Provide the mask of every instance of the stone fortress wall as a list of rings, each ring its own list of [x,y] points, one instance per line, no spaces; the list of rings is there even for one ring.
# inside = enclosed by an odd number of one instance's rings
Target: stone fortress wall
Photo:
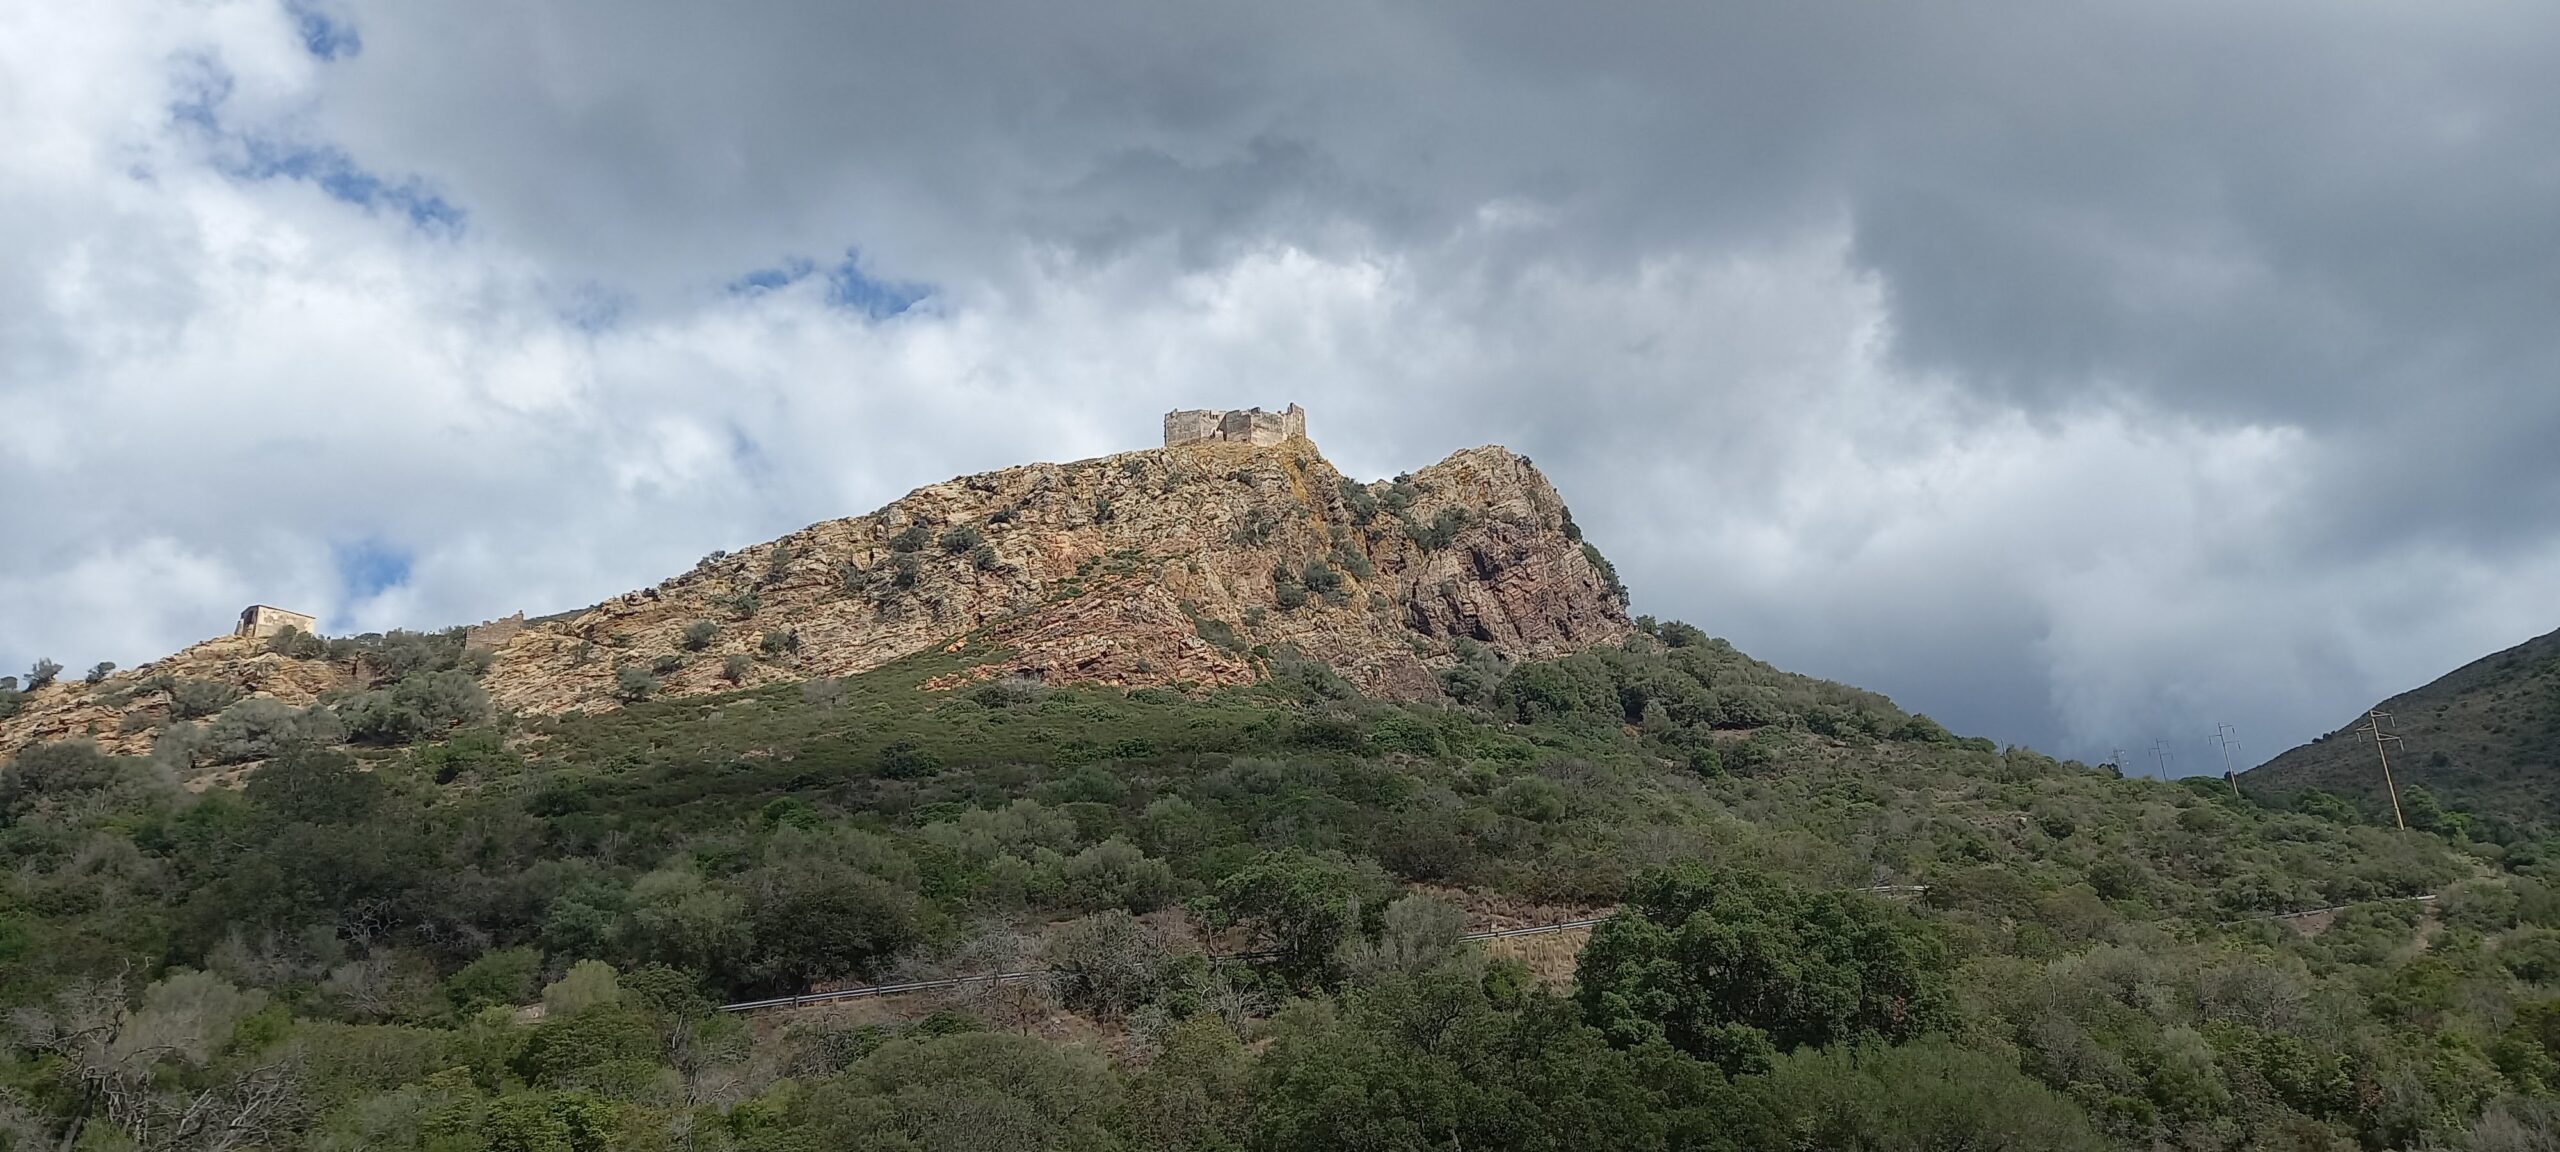
[[[265,638],[289,628],[316,635],[316,620],[313,616],[264,605],[253,605],[243,610],[233,635],[238,637]]]
[[[471,626],[465,631],[464,651],[494,651],[523,631],[527,625],[524,613],[520,610],[511,615]]]
[[[1294,437],[1306,436],[1306,410],[1293,403],[1280,412],[1267,412],[1257,407],[1243,410],[1178,410],[1166,413],[1163,422],[1164,446],[1208,441],[1242,442],[1260,446],[1276,446]]]

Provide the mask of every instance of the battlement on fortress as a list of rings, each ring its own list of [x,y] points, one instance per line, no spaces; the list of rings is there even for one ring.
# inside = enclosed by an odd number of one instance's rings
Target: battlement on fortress
[[[1163,424],[1164,446],[1208,441],[1242,442],[1260,446],[1276,446],[1292,438],[1306,436],[1306,410],[1293,403],[1280,412],[1266,412],[1258,407],[1240,410],[1177,410],[1166,413]]]

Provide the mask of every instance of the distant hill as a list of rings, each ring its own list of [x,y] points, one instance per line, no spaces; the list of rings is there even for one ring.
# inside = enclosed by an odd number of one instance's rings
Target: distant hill
[[[1201,441],[1063,464],[1032,464],[928,485],[869,515],[820,523],[777,540],[708,557],[689,572],[591,607],[505,628],[470,663],[490,706],[526,716],[613,709],[638,698],[705,694],[858,672],[975,637],[1003,650],[1005,658],[955,671],[950,686],[992,678],[1197,690],[1258,680],[1294,658],[1323,662],[1363,691],[1392,698],[1438,697],[1438,674],[1478,651],[1506,660],[1548,658],[1622,640],[1633,631],[1614,572],[1581,537],[1560,495],[1527,459],[1496,446],[1468,449],[1394,480],[1359,484],[1339,474],[1302,434],[1267,444]],[[330,645],[225,637],[89,684],[68,678],[10,698],[0,712],[0,758],[39,741],[86,736],[113,753],[148,752],[164,726],[252,697],[295,709],[391,688],[402,674],[460,662],[458,628],[423,662],[343,640]]]
[[[2403,739],[2392,747],[2393,775],[2405,793],[2415,784],[2445,806],[2470,813],[2476,821],[2503,822],[2525,830],[2560,823],[2560,632],[2553,632],[2474,662],[2425,685],[2374,705],[2392,716],[2391,730]],[[2370,813],[2388,815],[2372,737],[2355,731],[2366,719],[2361,712],[2337,730],[2279,756],[2242,776],[2243,787],[2253,796],[2286,802],[2308,789],[2321,789],[2355,800]]]

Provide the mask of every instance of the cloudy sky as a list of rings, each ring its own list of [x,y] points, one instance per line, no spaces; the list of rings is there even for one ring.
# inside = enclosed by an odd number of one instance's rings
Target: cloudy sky
[[[0,2],[0,664],[140,662],[219,631],[251,600],[310,609],[336,633],[556,610],[654,581],[694,561],[966,471],[1151,445],[1166,407],[1307,404],[1317,442],[1351,474],[1389,476],[1475,443],[1507,443],[1547,469],[1650,613],[1689,620],[1781,665],[1880,689],[1963,730],[2091,758],[2170,740],[2179,772],[2220,765],[2202,737],[2232,722],[2252,762],[2341,722],[2368,701],[2560,623],[2560,12],[2545,3],[1699,4],[680,4],[646,0]]]

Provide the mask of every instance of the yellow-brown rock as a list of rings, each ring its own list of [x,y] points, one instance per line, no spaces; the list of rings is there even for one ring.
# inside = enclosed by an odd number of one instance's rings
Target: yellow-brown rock
[[[659,679],[661,695],[731,691],[723,666],[731,654],[749,656],[744,685],[859,673],[903,656],[971,638],[1004,656],[965,677],[1026,676],[1058,683],[1203,687],[1247,681],[1267,671],[1272,653],[1296,650],[1377,695],[1427,696],[1461,637],[1512,658],[1549,657],[1624,638],[1632,627],[1605,579],[1570,533],[1562,499],[1528,461],[1497,446],[1465,450],[1396,482],[1353,487],[1301,436],[1275,446],[1207,441],[1071,463],[1027,465],[926,486],[870,515],[824,522],[573,615],[532,622],[497,648],[483,681],[497,709],[531,715],[617,707],[616,670],[677,655],[683,666]],[[52,687],[0,728],[0,756],[30,741],[89,733],[123,751],[115,710],[83,704],[136,675],[214,677],[300,705],[345,681],[325,664],[270,655],[251,641],[218,640],[97,686]],[[707,619],[720,629],[706,645],[687,646],[686,628]]]

